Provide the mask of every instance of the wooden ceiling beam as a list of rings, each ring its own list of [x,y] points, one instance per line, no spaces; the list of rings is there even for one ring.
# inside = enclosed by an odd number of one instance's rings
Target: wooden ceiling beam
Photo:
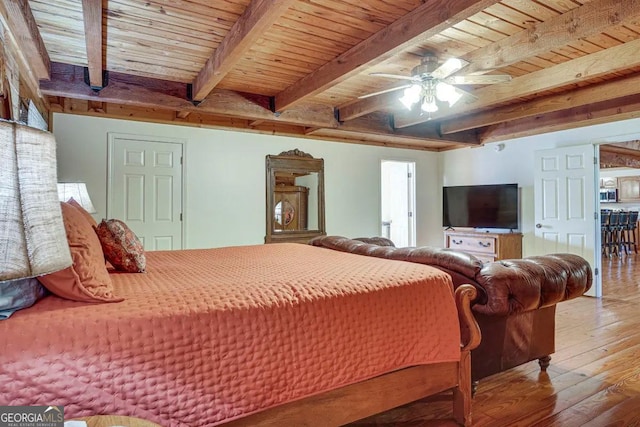
[[[612,100],[593,104],[522,119],[505,122],[496,125],[490,126],[483,131],[480,138],[483,143],[497,142],[517,138],[593,125],[607,123],[640,117],[640,95],[632,95]]]
[[[497,108],[440,122],[442,134],[448,134],[476,128],[484,127],[499,123],[577,107],[593,103],[605,101],[640,93],[640,75],[631,75],[611,81],[576,89],[556,95],[551,95],[515,104]]]
[[[430,116],[434,120],[456,115],[474,113],[480,110],[515,98],[527,96],[540,92],[576,83],[629,68],[640,66],[640,38],[636,40],[613,47],[563,63],[518,77],[509,82],[487,86],[472,92],[478,97],[477,101],[465,103],[460,102],[451,108],[441,109]],[[426,116],[418,116],[414,114],[402,114],[395,117],[396,127],[402,128],[425,122],[430,119]]]
[[[296,0],[253,0],[247,7],[244,12],[231,28],[228,33],[197,75],[193,83],[193,99],[201,102],[234,67],[242,57],[255,43],[289,8]]]
[[[414,140],[419,140],[450,144],[466,146],[477,146],[481,144],[479,140],[478,133],[475,131],[462,132],[454,135],[442,135],[439,131],[438,127],[436,123],[428,123],[409,129],[394,129],[391,120],[387,114],[381,113],[372,113],[341,124],[337,129],[344,132],[350,132],[398,138],[404,138]]]
[[[471,63],[460,72],[468,74],[502,68],[527,59],[565,46],[571,42],[604,32],[612,26],[635,22],[640,15],[640,3],[636,0],[595,0],[539,23],[535,23],[524,30],[486,46],[475,50],[461,57]]]
[[[103,44],[102,7],[102,0],[82,0],[82,5],[88,66],[89,83],[92,88],[100,89],[104,86],[103,77],[103,59],[104,57]]]
[[[178,117],[180,112],[109,103],[93,103],[89,101],[55,97],[50,97],[53,112],[113,118],[126,120],[170,124],[203,128],[212,128],[273,135],[303,137],[322,140],[419,150],[439,151],[447,148],[449,144],[439,141],[435,141],[398,136],[371,134],[365,134],[348,130],[344,131],[332,128],[309,128],[283,123],[262,123],[258,126],[252,126],[249,120],[219,116],[202,112],[192,113],[183,118]],[[99,109],[91,105],[100,105]]]
[[[275,111],[284,111],[306,98],[317,94],[338,83],[342,82],[366,68],[384,61],[408,48],[420,43],[463,20],[498,2],[497,0],[433,0],[424,3],[417,8],[350,49],[306,76],[276,95],[275,100]]]
[[[636,0],[597,0],[586,4],[533,26],[464,55],[460,57],[471,63],[460,72],[468,74],[486,71],[507,66],[566,45],[574,41],[601,33],[612,25],[620,25],[630,22],[635,22],[640,14],[640,3]],[[385,109],[397,102],[398,96],[396,92],[394,95],[386,94],[365,99],[341,108],[340,113],[341,120],[350,120],[364,114]]]
[[[620,148],[630,150],[634,150],[638,152],[640,155],[640,140],[631,140],[633,141],[629,141],[613,143],[606,144],[607,147],[614,147],[611,149]]]
[[[9,30],[13,37],[18,48],[24,56],[32,71],[37,79],[49,79],[50,75],[50,59],[29,5],[28,0],[4,0],[0,2],[0,12],[4,17]]]
[[[399,100],[400,95],[398,91],[394,91],[376,96],[369,97],[347,105],[343,106],[338,109],[338,117],[340,121],[347,121],[355,119],[361,116],[381,110],[396,103],[400,105]]]
[[[269,98],[265,96],[246,94],[225,90],[215,90],[201,103],[197,107],[187,100],[187,84],[111,72],[109,85],[97,93],[91,90],[83,81],[84,71],[82,67],[53,63],[51,81],[40,81],[40,89],[45,95],[111,103],[131,106],[151,108],[159,110],[170,110],[197,113],[206,113],[229,117],[239,117],[249,120],[263,120],[282,123],[330,128],[339,127],[332,108],[324,105],[306,103],[278,115],[269,110]]]
[[[307,137],[318,139],[325,141],[333,141],[366,145],[418,150],[433,151],[441,151],[450,145],[439,141],[434,141],[422,139],[421,140],[395,136],[371,134],[365,134],[338,129],[315,129],[312,133],[307,135]]]

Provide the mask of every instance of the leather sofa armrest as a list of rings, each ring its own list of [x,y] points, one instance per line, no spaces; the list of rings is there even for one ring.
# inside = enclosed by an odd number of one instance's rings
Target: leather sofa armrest
[[[483,288],[487,295],[486,301],[475,305],[474,310],[480,313],[488,315],[506,315],[551,306],[561,301],[574,298],[581,295],[592,286],[592,274],[590,266],[586,260],[576,255],[568,254],[552,254],[519,259],[503,260],[485,264],[482,269],[476,276],[476,282]]]

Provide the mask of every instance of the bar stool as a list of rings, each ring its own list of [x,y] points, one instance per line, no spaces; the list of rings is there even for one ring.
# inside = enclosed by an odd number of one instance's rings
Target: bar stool
[[[617,244],[617,252],[620,257],[622,252],[627,253],[626,241],[625,237],[625,231],[628,225],[629,218],[630,216],[628,211],[622,211],[619,213],[618,224],[614,231],[615,235],[615,239]]]
[[[625,237],[623,237],[625,248],[625,252],[630,253],[631,247],[633,247],[634,253],[638,254],[637,247],[637,233],[638,211],[630,211],[629,213],[627,222],[623,232]]]
[[[609,256],[612,256],[614,252],[618,255],[618,244],[617,231],[619,223],[620,211],[612,211],[609,217],[609,221],[608,225],[606,229],[606,250]]]
[[[610,254],[608,249],[609,237],[608,231],[610,219],[611,211],[612,210],[604,209],[600,211],[601,216],[601,220],[600,224],[601,228],[601,253],[604,255],[609,256]]]

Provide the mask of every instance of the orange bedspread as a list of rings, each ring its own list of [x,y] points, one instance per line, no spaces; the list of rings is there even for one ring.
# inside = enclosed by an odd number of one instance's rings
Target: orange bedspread
[[[213,249],[147,253],[147,274],[112,274],[116,293],[127,300],[112,304],[92,304],[73,302],[50,296],[0,323],[0,405],[64,405],[66,418],[96,414],[116,414],[136,416],[167,426],[210,426],[260,410],[415,364],[460,360],[458,322],[450,277],[438,270],[422,265],[355,255],[298,244],[277,244]]]

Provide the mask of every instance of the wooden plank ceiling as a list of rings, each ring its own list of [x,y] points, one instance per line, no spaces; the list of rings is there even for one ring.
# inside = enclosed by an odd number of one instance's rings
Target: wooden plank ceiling
[[[640,0],[127,0],[4,0],[0,11],[32,68],[53,111],[241,130],[429,150],[444,150],[636,117],[640,117]],[[435,52],[441,62],[455,56],[471,63],[456,74],[509,74],[511,82],[461,87],[476,96],[475,100],[466,97],[451,107],[444,103],[431,115],[404,108],[399,101],[401,90],[359,100],[360,96],[398,86],[406,82],[369,75],[375,71],[409,76],[426,51]]]

